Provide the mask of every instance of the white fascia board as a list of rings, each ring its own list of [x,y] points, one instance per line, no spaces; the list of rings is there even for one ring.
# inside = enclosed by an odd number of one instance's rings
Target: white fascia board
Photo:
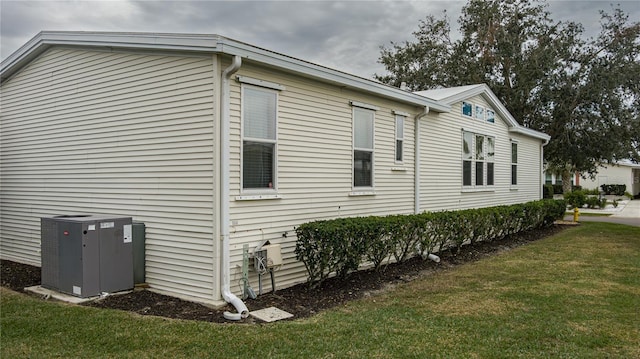
[[[1,81],[4,81],[34,58],[51,46],[56,45],[129,49],[140,49],[170,51],[215,53],[225,54],[233,56],[238,55],[249,61],[254,61],[348,88],[366,92],[398,101],[421,107],[428,106],[435,112],[450,112],[450,106],[437,101],[370,80],[335,70],[234,40],[215,35],[179,34],[144,33],[44,31],[38,34],[17,51],[2,62],[0,72]]]
[[[551,138],[552,137],[542,132],[537,131],[529,128],[518,125],[517,127],[513,127],[509,128],[509,132],[511,133],[515,133],[539,139],[545,142],[546,144]]]
[[[19,49],[4,60],[1,65],[0,76],[3,82],[25,65],[52,46],[56,45],[61,46],[95,47],[104,48],[134,49],[192,52],[205,52],[212,53],[217,51],[217,45],[220,37],[215,35],[143,33],[125,33],[46,31],[42,31],[35,36]]]
[[[435,112],[449,112],[451,107],[435,101],[421,96],[370,80],[366,79],[288,56],[284,55],[226,38],[221,38],[219,45],[221,53],[240,56],[247,60],[253,61],[288,70],[305,76],[322,80],[343,87],[347,87],[389,98],[421,107],[428,106]]]
[[[459,91],[455,91],[456,88],[450,89],[454,91],[451,95],[437,99],[441,102],[451,105],[458,102],[465,100],[476,95],[484,92],[488,87],[484,84],[476,84],[478,85],[462,86],[459,87]],[[423,96],[428,97],[428,96],[425,91]]]

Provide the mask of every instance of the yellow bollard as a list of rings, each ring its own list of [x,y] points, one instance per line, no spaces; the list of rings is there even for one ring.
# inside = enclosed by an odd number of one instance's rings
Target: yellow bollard
[[[573,213],[574,211],[573,216],[573,220],[574,222],[578,222],[579,220],[580,213],[578,208],[576,207],[575,206]]]

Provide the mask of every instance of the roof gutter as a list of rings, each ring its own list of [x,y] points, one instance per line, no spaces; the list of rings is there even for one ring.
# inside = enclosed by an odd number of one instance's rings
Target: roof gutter
[[[171,51],[197,53],[214,53],[235,56],[292,72],[339,86],[355,89],[416,106],[429,106],[433,112],[450,112],[450,106],[425,97],[374,81],[265,49],[217,35],[191,34],[104,32],[46,31],[42,31],[1,63],[0,76],[2,82],[6,81],[28,63],[52,46],[67,46],[90,47],[108,49],[139,49],[151,51]]]
[[[221,98],[220,102],[221,112],[221,142],[220,176],[221,188],[220,211],[221,241],[222,239],[221,258],[222,296],[226,302],[232,304],[235,308],[237,313],[224,312],[224,317],[229,320],[239,320],[248,317],[249,311],[245,304],[236,296],[230,291],[230,247],[229,243],[230,239],[230,205],[229,201],[230,195],[230,98],[229,82],[234,73],[238,71],[242,64],[242,60],[240,56],[234,56],[231,65],[222,71],[221,82]]]

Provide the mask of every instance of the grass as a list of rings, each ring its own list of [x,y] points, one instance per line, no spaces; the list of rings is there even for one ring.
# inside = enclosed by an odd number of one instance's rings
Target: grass
[[[201,357],[337,358],[342,357],[375,358],[415,357],[426,358],[632,358],[640,355],[640,228],[606,223],[586,223],[557,235],[502,254],[408,283],[381,295],[354,302],[309,319],[260,325],[217,324],[144,317],[119,311],[90,308],[44,301],[3,289],[1,293],[1,358],[35,357],[90,357],[94,358]]]

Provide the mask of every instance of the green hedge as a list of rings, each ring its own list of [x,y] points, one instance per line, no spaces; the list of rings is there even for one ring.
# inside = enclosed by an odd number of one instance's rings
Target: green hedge
[[[557,219],[562,218],[567,207],[564,200],[541,200],[522,204],[455,211],[427,212],[415,215],[394,215],[382,217],[375,216],[337,219],[311,222],[303,224],[296,228],[297,239],[295,251],[296,258],[304,263],[311,283],[319,283],[333,273],[342,278],[352,271],[356,271],[362,262],[370,262],[378,270],[389,257],[401,262],[415,255],[422,256],[448,248],[458,249],[464,244],[500,239],[511,234],[551,225]]]
[[[600,186],[603,192],[607,195],[614,195],[621,196],[625,194],[626,190],[626,185],[624,184],[604,184]]]

